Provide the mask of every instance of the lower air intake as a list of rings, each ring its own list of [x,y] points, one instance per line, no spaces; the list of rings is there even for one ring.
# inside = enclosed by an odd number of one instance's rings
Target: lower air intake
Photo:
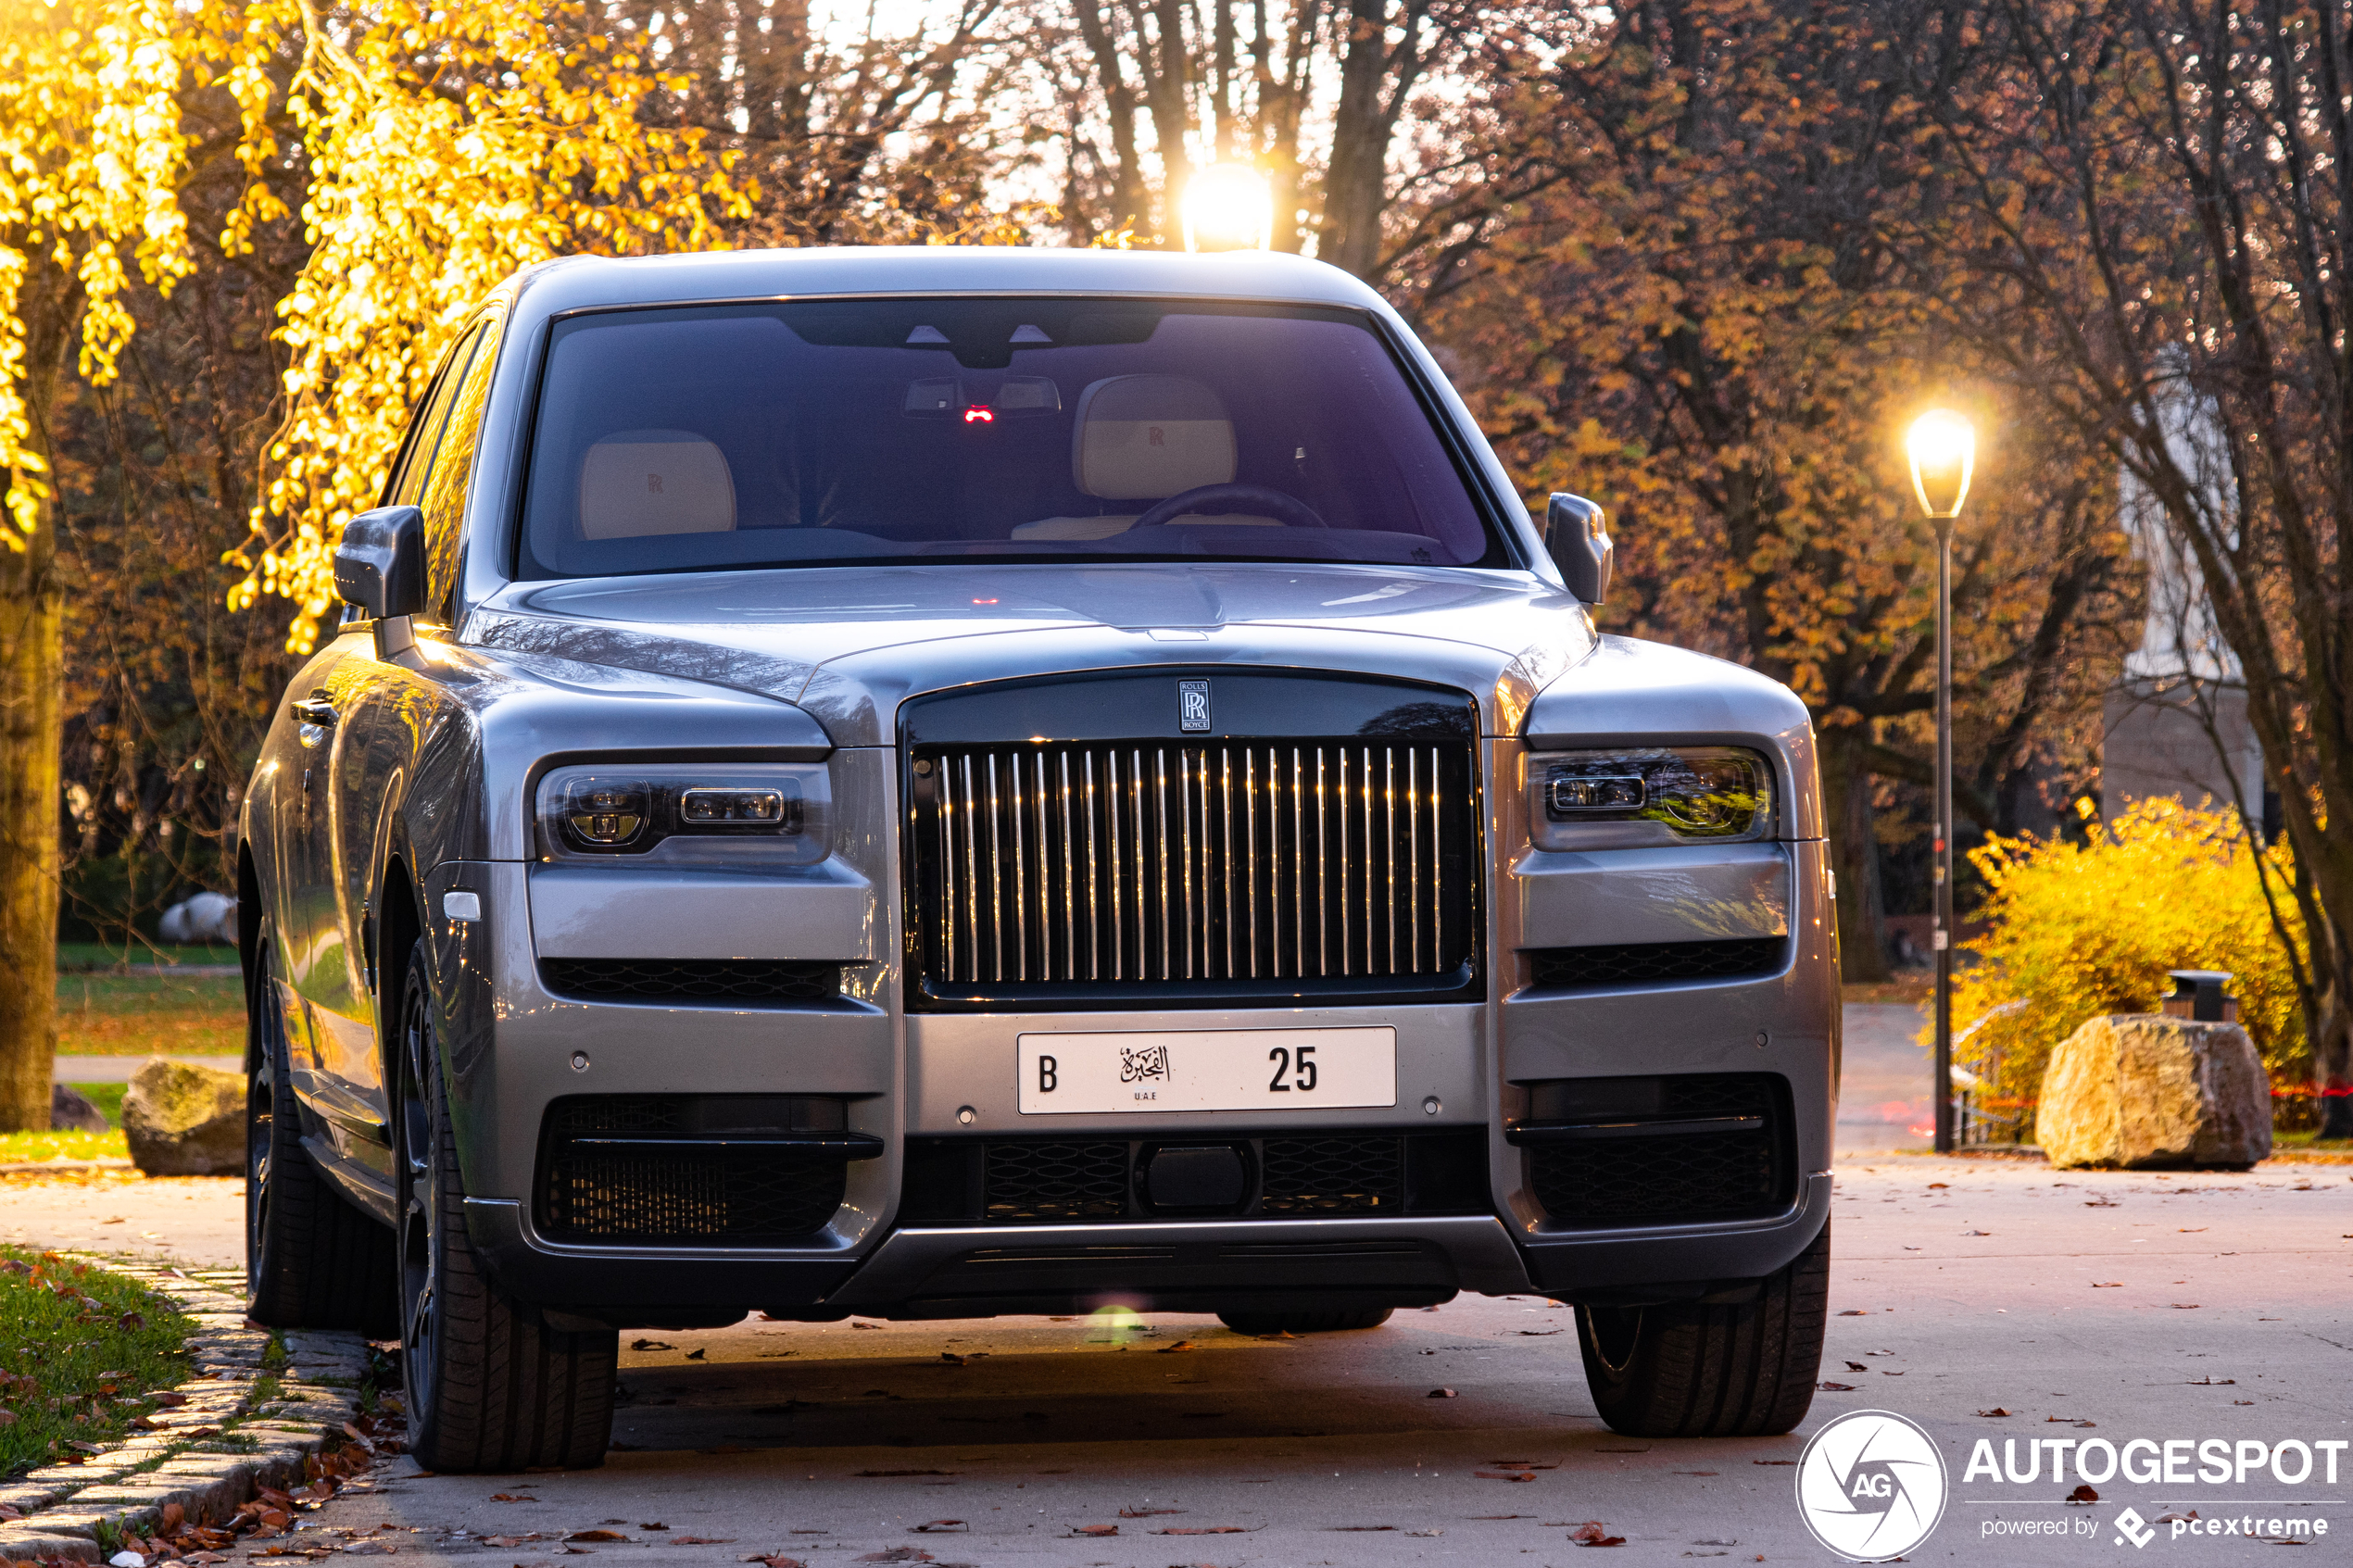
[[[1776,937],[1594,946],[1534,950],[1529,953],[1531,983],[1541,990],[1571,990],[1755,977],[1777,972],[1782,966],[1787,938]]]
[[[772,1005],[827,1001],[839,996],[839,964],[795,961],[707,960],[544,959],[540,964],[542,978],[551,994],[587,1000],[662,1002],[669,1001]]]
[[[844,1198],[848,1160],[862,1153],[842,1148],[843,1101],[798,1097],[569,1097],[551,1105],[544,1128],[535,1219],[542,1235],[565,1242],[683,1246],[783,1242],[811,1236],[830,1223]],[[808,1147],[776,1146],[798,1135]]]
[[[1786,1083],[1773,1073],[1567,1080],[1530,1085],[1532,1114],[1509,1134],[1525,1149],[1529,1189],[1554,1225],[1591,1228],[1703,1223],[1767,1216],[1784,1210],[1795,1197],[1794,1139]]]

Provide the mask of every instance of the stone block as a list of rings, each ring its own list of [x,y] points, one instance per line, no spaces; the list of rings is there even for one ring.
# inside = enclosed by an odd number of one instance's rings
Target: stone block
[[[2252,1041],[2237,1024],[2191,1022],[2156,1014],[2109,1015],[2087,1021],[2054,1050],[2042,1083],[2035,1122],[2037,1139],[2053,1166],[2144,1169],[2205,1167],[2243,1168],[2267,1157],[2272,1148],[2269,1078]]]
[[[133,1075],[123,1104],[123,1128],[133,1162],[143,1173],[153,1175],[205,1175],[242,1173],[245,1167],[245,1110],[247,1086],[243,1074],[156,1057],[144,1063]]]

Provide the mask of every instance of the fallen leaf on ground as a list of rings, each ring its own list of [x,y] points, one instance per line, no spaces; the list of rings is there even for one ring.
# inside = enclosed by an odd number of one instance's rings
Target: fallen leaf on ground
[[[2190,1380],[2187,1386],[2234,1386],[2235,1380],[2228,1378],[2222,1379],[2214,1379],[2209,1375],[2197,1380]]]
[[[1172,1509],[1145,1507],[1137,1509],[1122,1508],[1119,1512],[1119,1517],[1132,1519],[1180,1513],[1185,1511]]]
[[[2176,1310],[2198,1310],[2201,1304],[2194,1303],[2181,1303],[2177,1302],[2170,1304]]]
[[[796,1558],[778,1554],[774,1555],[753,1555],[741,1558],[742,1562],[761,1564],[765,1568],[806,1568],[805,1561]]]
[[[700,1347],[686,1353],[686,1359],[698,1361],[703,1361],[706,1357],[706,1350]]]
[[[858,1330],[877,1330],[883,1327],[883,1324],[862,1322],[852,1322],[851,1328]]]
[[[499,1493],[491,1495],[489,1500],[507,1503],[527,1503],[539,1501],[535,1497],[518,1494]]]
[[[1862,1373],[1869,1370],[1865,1363],[1849,1361],[1844,1363],[1847,1371],[1855,1373]]]
[[[1193,1342],[1189,1339],[1182,1339],[1171,1345],[1157,1348],[1156,1353],[1171,1353],[1194,1349]]]
[[[1950,1183],[1939,1182],[1932,1182],[1927,1185],[1930,1190],[1949,1189]],[[1730,1544],[1728,1543],[1705,1543],[1708,1544]]]
[[[2122,1282],[2093,1282],[2092,1288],[2118,1288],[2122,1286]]]
[[[676,1546],[719,1544],[734,1544],[735,1537],[706,1537],[690,1535],[681,1535],[674,1537],[666,1544]]]
[[[2007,1409],[1999,1407],[1990,1409],[1979,1410],[1975,1413],[1982,1417],[2007,1417],[2014,1413]]]
[[[2209,1227],[2179,1227],[2179,1234],[2201,1234]]]
[[[1854,1386],[1830,1381],[1820,1381],[1816,1386],[1818,1390],[1829,1391],[1853,1391]]]
[[[1841,1311],[1837,1315],[1843,1316],[1853,1316],[1869,1315],[1868,1310],[1853,1309]]]
[[[2095,1503],[2099,1500],[2099,1494],[2088,1483],[2077,1486],[2065,1500],[2071,1504],[2086,1504]]]
[[[599,1527],[569,1533],[564,1538],[568,1543],[590,1542],[597,1543],[608,1543],[627,1542],[631,1538],[614,1531]]]
[[[1569,1540],[1580,1547],[1616,1547],[1625,1545],[1625,1537],[1608,1535],[1605,1525],[1597,1521],[1589,1521],[1580,1524],[1570,1532]]]
[[[911,1533],[947,1533],[968,1530],[969,1526],[964,1521],[952,1519],[937,1519],[911,1527]]]
[[[675,1347],[668,1343],[648,1338],[640,1338],[632,1342],[630,1348],[635,1351],[654,1351],[673,1349]]]
[[[1426,1397],[1432,1399],[1452,1399],[1459,1397],[1455,1389],[1449,1387],[1440,1387],[1430,1391]]]
[[[1328,1528],[1336,1532],[1350,1533],[1371,1533],[1392,1532],[1397,1530],[1397,1526],[1387,1524],[1372,1525],[1334,1526]]]
[[[1077,1536],[1091,1537],[1104,1537],[1117,1536],[1120,1528],[1115,1524],[1088,1524],[1073,1526],[1073,1533]]]
[[[1167,1527],[1151,1532],[1155,1535],[1183,1537],[1218,1535],[1236,1533],[1250,1533],[1250,1527],[1231,1525],[1215,1526]]]

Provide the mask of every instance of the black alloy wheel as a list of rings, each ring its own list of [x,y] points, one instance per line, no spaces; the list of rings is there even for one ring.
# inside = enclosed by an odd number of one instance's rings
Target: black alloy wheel
[[[619,1334],[611,1329],[569,1332],[549,1327],[535,1307],[507,1298],[491,1281],[465,1229],[463,1189],[440,1050],[426,946],[419,940],[406,962],[397,1015],[398,1292],[411,1455],[426,1469],[446,1473],[507,1472],[535,1467],[587,1468],[601,1465],[611,1436]]]
[[[1579,1305],[1576,1313],[1589,1390],[1604,1423],[1617,1433],[1647,1437],[1765,1436],[1787,1433],[1803,1419],[1811,1403],[1826,1332],[1831,1234],[1827,1221],[1819,1234],[1792,1263],[1755,1284],[1752,1298],[1734,1302],[1675,1302],[1632,1307]]]
[[[391,1233],[345,1199],[323,1176],[302,1142],[300,1111],[292,1085],[291,1045],[284,1028],[275,965],[275,946],[266,927],[258,948],[247,1001],[245,1232],[250,1314],[256,1322],[280,1328],[355,1329],[376,1336],[388,1334],[393,1249]]]

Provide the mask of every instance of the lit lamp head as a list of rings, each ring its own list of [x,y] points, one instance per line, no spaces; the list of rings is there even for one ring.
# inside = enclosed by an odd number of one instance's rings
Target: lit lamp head
[[[1265,181],[1245,165],[1217,164],[1200,170],[1188,182],[1180,203],[1185,247],[1191,252],[1264,250],[1269,247],[1272,225],[1272,194]]]
[[[1906,442],[1915,492],[1927,516],[1937,521],[1957,518],[1969,491],[1974,462],[1974,429],[1967,418],[1952,410],[1935,409],[1921,415],[1910,427]]]

